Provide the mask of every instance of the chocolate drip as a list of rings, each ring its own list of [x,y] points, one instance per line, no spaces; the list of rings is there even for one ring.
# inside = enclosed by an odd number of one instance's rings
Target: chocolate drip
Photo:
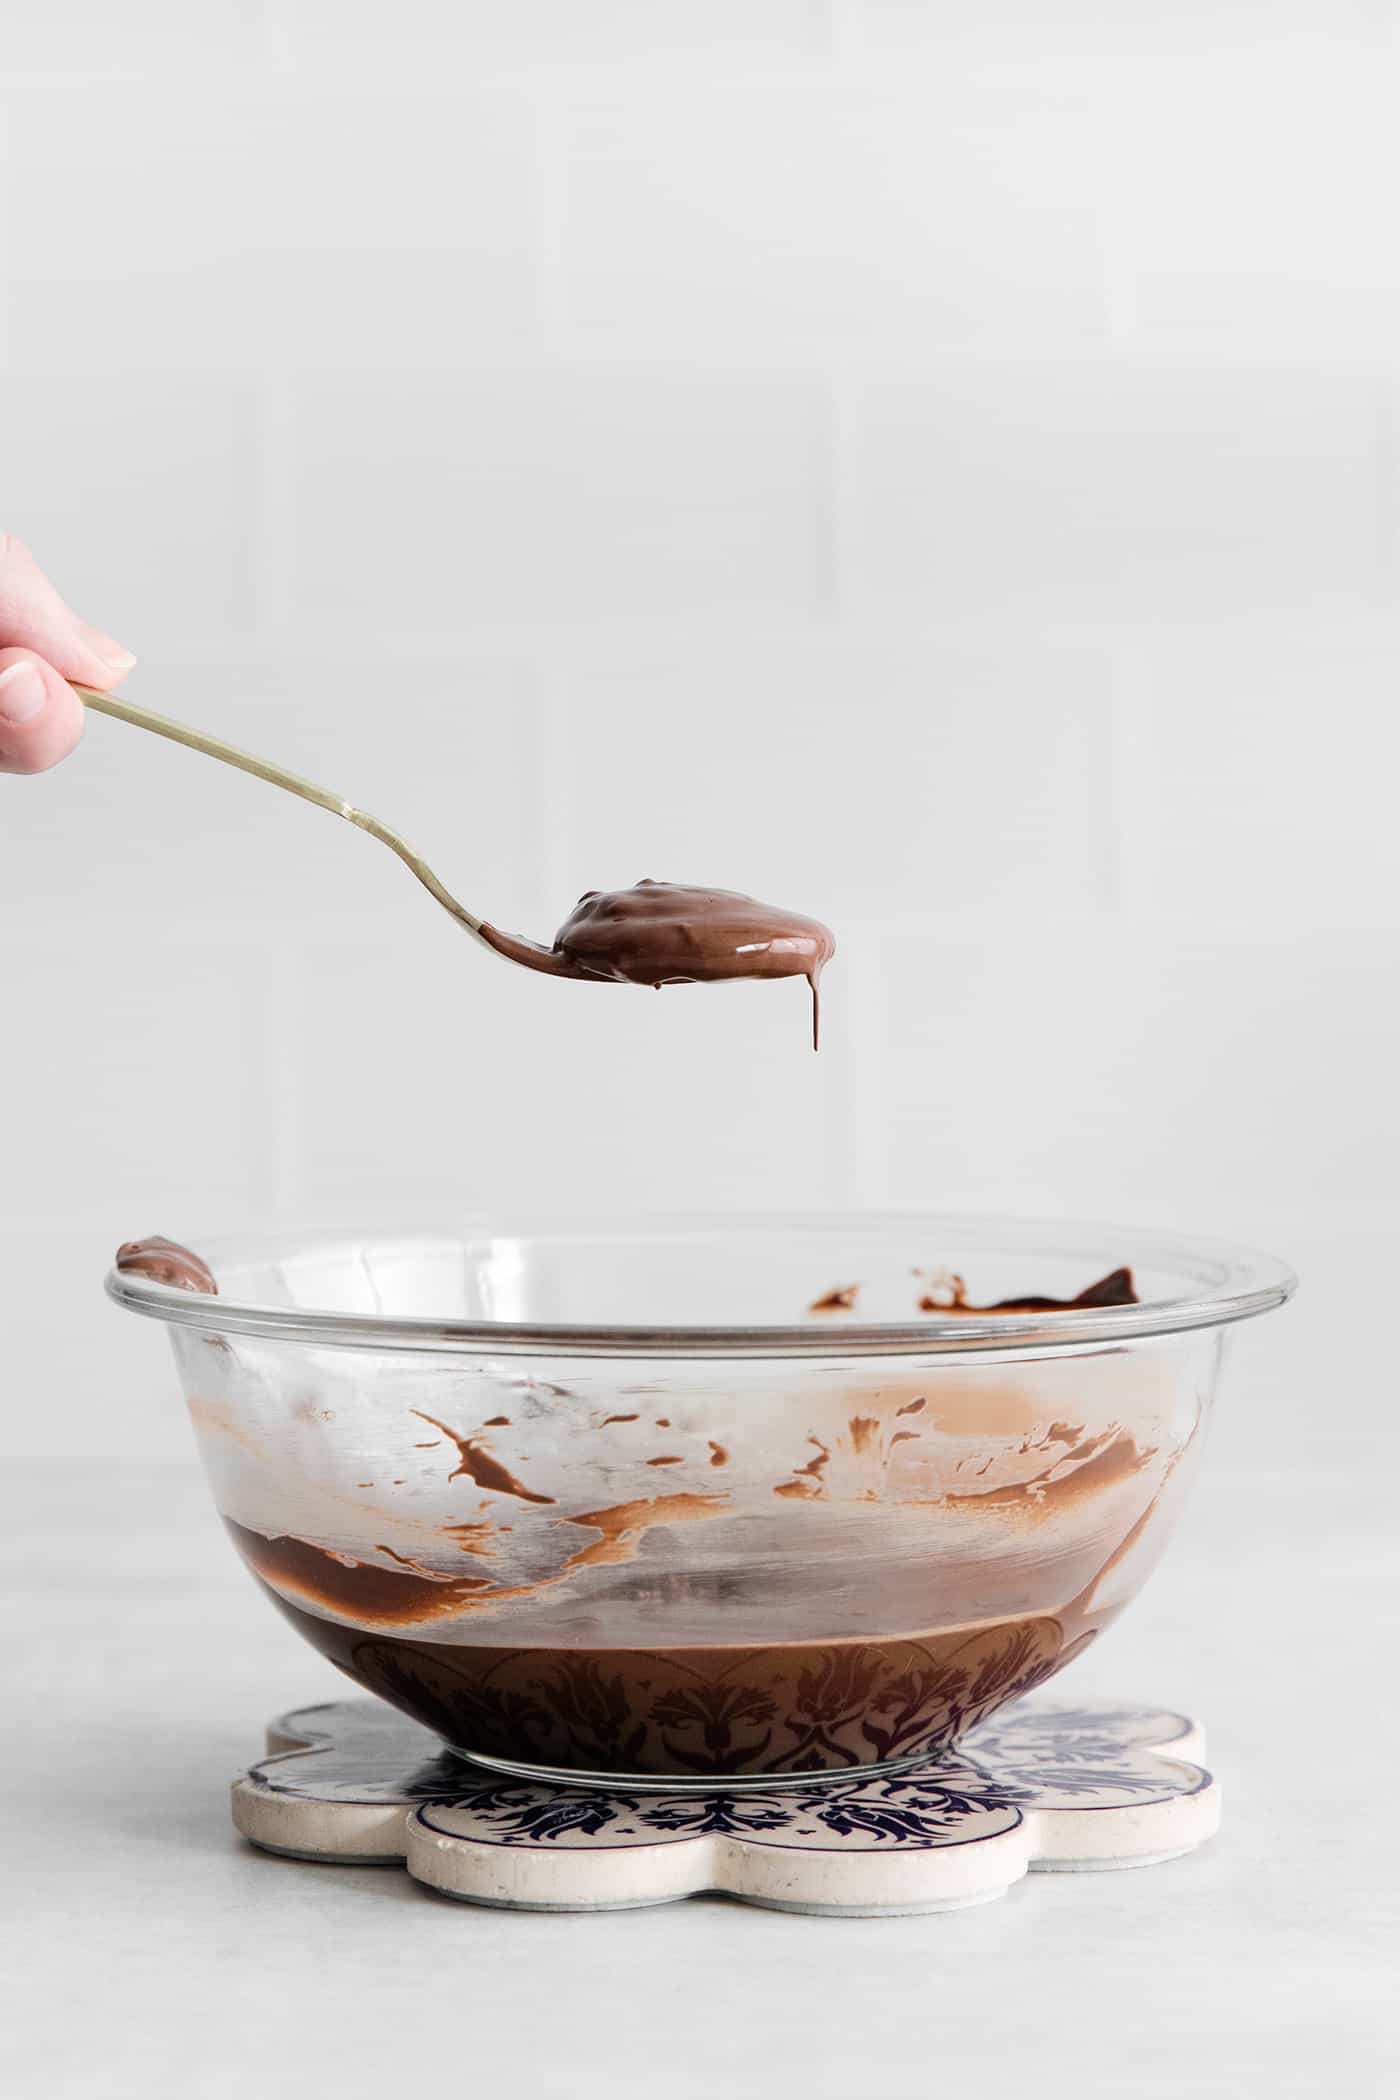
[[[812,989],[814,1049],[819,1041],[819,978],[835,947],[833,934],[817,920],[765,904],[741,893],[645,880],[625,891],[585,893],[548,948],[483,923],[481,937],[508,959],[548,974],[595,981],[615,981],[651,986],[745,978],[806,977]]]

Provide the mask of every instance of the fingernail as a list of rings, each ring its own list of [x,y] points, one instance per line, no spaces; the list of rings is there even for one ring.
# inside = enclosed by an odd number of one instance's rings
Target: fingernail
[[[125,673],[134,667],[137,660],[134,654],[125,649],[112,637],[84,622],[83,637],[86,645],[115,672]]]
[[[20,660],[8,667],[0,676],[0,721],[16,727],[32,721],[43,711],[47,698],[47,689],[42,675],[29,660]]]

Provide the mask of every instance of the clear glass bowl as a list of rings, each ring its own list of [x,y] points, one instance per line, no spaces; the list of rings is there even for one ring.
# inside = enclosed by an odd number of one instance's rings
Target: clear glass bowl
[[[622,1226],[518,1230],[475,1220],[434,1235],[345,1236],[201,1244],[220,1287],[216,1298],[114,1269],[106,1287],[119,1304],[167,1323],[215,1502],[246,1564],[287,1619],[337,1666],[478,1762],[533,1778],[702,1785],[816,1778],[922,1759],[1071,1660],[1124,1610],[1159,1555],[1195,1468],[1229,1323],[1283,1303],[1294,1281],[1281,1263],[1223,1246],[1111,1228],[912,1215],[668,1220]],[[951,1309],[955,1271],[976,1305],[1033,1294],[1067,1298],[1127,1262],[1142,1303],[1016,1313]],[[813,1302],[853,1285],[855,1304],[819,1313]]]

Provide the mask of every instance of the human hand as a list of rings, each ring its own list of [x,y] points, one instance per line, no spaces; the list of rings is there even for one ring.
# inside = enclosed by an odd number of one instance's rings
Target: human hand
[[[48,769],[70,753],[82,733],[85,709],[67,681],[73,679],[106,691],[118,687],[136,660],[109,636],[80,619],[67,607],[23,543],[12,535],[0,533],[0,772],[31,774]]]

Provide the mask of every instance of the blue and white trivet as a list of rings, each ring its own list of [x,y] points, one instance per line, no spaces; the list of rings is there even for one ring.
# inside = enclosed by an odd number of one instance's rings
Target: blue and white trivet
[[[416,1880],[477,1904],[541,1910],[600,1910],[660,1903],[712,1891],[764,1906],[827,1915],[913,1914],[961,1907],[998,1897],[1030,1870],[1073,1871],[1150,1865],[1192,1851],[1219,1827],[1219,1789],[1197,1760],[1204,1748],[1199,1729],[1180,1714],[1118,1702],[1027,1702],[972,1731],[952,1756],[895,1777],[837,1782],[817,1788],[734,1793],[595,1792],[496,1780],[479,1781],[430,1734],[375,1701],[352,1700],[298,1710],[269,1727],[269,1755],[233,1785],[234,1824],[254,1845],[295,1858],[361,1864],[405,1864]]]

